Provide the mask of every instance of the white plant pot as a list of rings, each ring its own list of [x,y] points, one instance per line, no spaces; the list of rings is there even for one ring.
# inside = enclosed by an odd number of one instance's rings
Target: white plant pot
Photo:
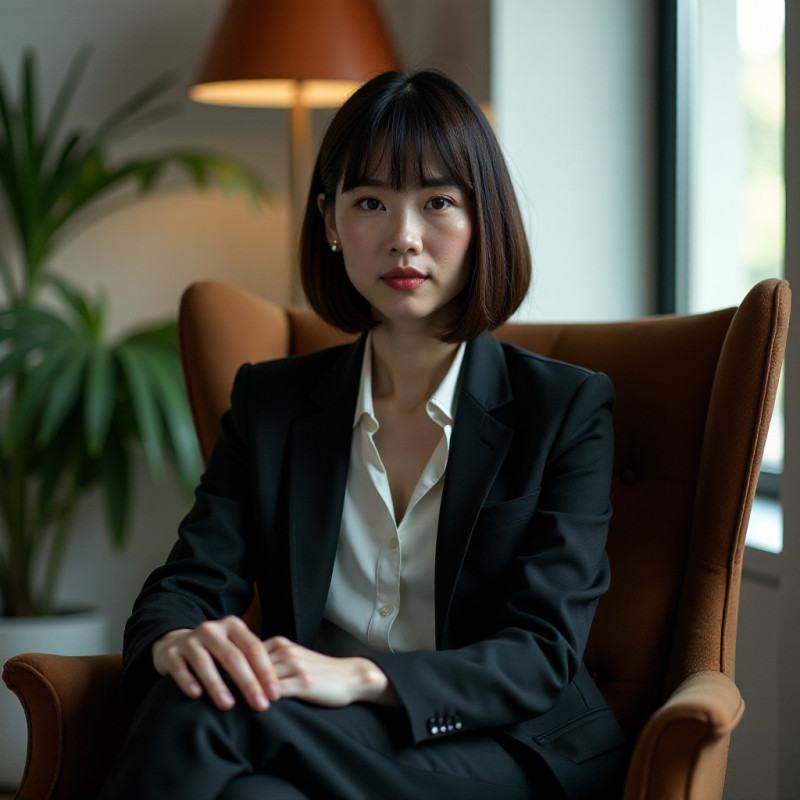
[[[10,657],[27,652],[42,652],[63,655],[91,655],[108,653],[109,640],[109,621],[105,613],[97,610],[83,610],[44,617],[22,618],[9,618],[0,616],[0,668]],[[27,747],[27,728],[24,712],[16,696],[0,680],[0,789],[17,789],[23,773]]]

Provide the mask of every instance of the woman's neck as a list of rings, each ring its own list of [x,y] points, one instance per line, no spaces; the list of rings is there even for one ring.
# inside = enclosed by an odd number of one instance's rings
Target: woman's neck
[[[445,343],[436,338],[414,332],[405,332],[394,330],[382,324],[372,332],[373,397],[392,400],[404,407],[411,408],[426,403],[446,375],[458,348],[457,344]]]

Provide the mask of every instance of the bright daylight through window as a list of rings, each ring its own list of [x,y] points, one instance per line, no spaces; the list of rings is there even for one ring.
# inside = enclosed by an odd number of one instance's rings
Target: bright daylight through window
[[[783,277],[785,205],[783,154],[784,110],[784,0],[733,0],[710,3],[701,0],[695,4],[696,35],[692,43],[689,124],[688,218],[685,281],[679,304],[691,313],[736,305],[755,283],[767,277]],[[782,551],[782,521],[779,503],[759,500],[754,508],[747,544],[776,553]],[[783,465],[783,394],[780,390],[764,458],[762,484],[775,497]]]

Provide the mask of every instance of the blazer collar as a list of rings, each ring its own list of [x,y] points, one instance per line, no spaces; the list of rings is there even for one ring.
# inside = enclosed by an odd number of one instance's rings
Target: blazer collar
[[[488,332],[466,346],[460,390],[469,393],[478,405],[490,412],[512,400],[513,396],[501,344]],[[350,344],[339,347],[340,352],[330,368],[321,375],[320,380],[311,393],[311,399],[323,409],[335,405],[344,398],[355,403],[367,334]]]
[[[360,374],[367,337],[366,333],[350,344],[339,346],[337,355],[329,368],[321,373],[320,378],[310,395],[311,400],[323,411],[339,407],[342,402],[354,404],[350,410],[352,415],[358,391]]]
[[[487,412],[491,412],[513,400],[508,372],[502,346],[493,335],[486,333],[468,345],[464,366],[464,373],[462,379],[462,391],[469,394],[477,404]]]

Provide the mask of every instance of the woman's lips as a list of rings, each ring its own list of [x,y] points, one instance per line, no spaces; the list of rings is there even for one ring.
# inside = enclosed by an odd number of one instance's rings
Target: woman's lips
[[[418,270],[410,267],[396,267],[380,277],[389,288],[402,291],[412,290],[420,287],[427,279],[425,275]]]

